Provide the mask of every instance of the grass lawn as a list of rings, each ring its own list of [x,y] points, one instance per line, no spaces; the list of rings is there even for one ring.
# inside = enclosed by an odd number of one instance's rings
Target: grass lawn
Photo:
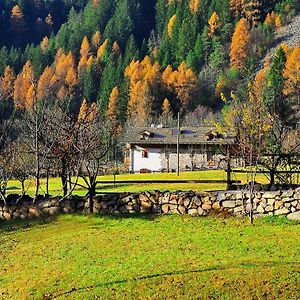
[[[115,217],[66,215],[53,219],[26,222],[0,223],[0,299],[7,299],[299,299],[300,289],[300,251],[299,224],[290,222],[283,218],[269,218],[256,220],[254,226],[249,225],[247,219],[192,218],[188,216],[169,216],[151,217],[146,215],[130,217],[123,216]]]
[[[181,183],[171,184],[153,184],[148,183],[144,184],[126,184],[118,185],[114,189],[112,185],[98,185],[98,190],[105,192],[139,192],[147,190],[149,191],[156,190],[169,190],[173,191],[178,190],[222,190],[226,188],[226,184],[205,184],[189,183],[185,184]],[[124,174],[116,176],[116,180],[144,180],[175,179],[186,180],[190,179],[195,180],[202,180],[206,179],[215,180],[226,180],[226,172],[223,170],[209,170],[205,171],[187,172],[182,172],[179,177],[174,173],[139,174]],[[61,182],[59,178],[52,178],[50,181],[50,193],[53,195],[61,194]],[[9,193],[20,193],[21,184],[15,180],[13,180],[8,183]],[[245,184],[247,181],[247,174],[233,174],[232,180],[240,180]],[[28,193],[32,195],[34,192],[34,181],[27,180],[26,185],[28,189]],[[257,179],[258,182],[264,183],[268,182],[266,177],[262,174],[258,174]],[[87,192],[78,186],[73,194],[79,195],[83,195]],[[106,176],[99,176],[99,180],[113,180],[113,175],[108,175]],[[45,189],[45,180],[42,180],[42,188],[41,193],[43,193]],[[81,179],[78,183],[84,184]]]

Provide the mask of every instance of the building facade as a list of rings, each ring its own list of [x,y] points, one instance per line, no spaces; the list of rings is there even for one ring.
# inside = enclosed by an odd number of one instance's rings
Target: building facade
[[[178,152],[179,154],[179,167],[181,171],[201,170],[210,169],[225,169],[227,166],[228,158],[230,154],[236,146],[234,135],[222,135],[216,132],[214,128],[210,127],[184,128],[178,130],[170,128],[158,128],[152,127],[150,128],[131,128],[125,135],[123,140],[126,144],[125,151],[125,165],[129,172],[134,173],[161,172],[173,172],[177,170],[178,160]],[[239,166],[242,163],[237,159],[230,159],[231,167]]]

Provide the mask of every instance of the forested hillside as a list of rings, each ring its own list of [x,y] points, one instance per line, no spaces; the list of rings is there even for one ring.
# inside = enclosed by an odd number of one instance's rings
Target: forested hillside
[[[221,103],[220,93],[229,91],[236,86],[240,78],[251,77],[258,62],[272,43],[274,32],[297,11],[296,1],[233,0],[209,1],[192,0],[188,1],[166,0],[113,0],[91,1],[85,6],[85,1],[57,0],[53,1],[25,0],[15,1],[11,0],[1,3],[1,42],[5,45],[0,51],[0,72],[4,77],[3,82],[7,81],[6,75],[16,80],[12,85],[13,89],[10,94],[15,108],[25,109],[28,105],[28,90],[23,88],[35,84],[35,95],[43,95],[41,81],[59,81],[59,86],[55,85],[54,96],[62,99],[70,97],[79,105],[85,98],[89,106],[96,101],[102,114],[117,115],[118,120],[123,124],[127,118],[135,119],[137,115],[140,123],[156,119],[161,115],[165,117],[179,111],[183,114],[199,110],[199,105],[219,110]],[[68,93],[70,84],[75,87],[72,94]],[[30,80],[25,77],[25,72],[30,72]],[[118,103],[109,105],[109,101]]]
[[[249,148],[256,156],[259,151],[274,153],[300,150],[295,142],[299,141],[299,114],[300,98],[299,89],[300,47],[281,44],[273,58],[265,58],[269,49],[274,46],[274,37],[280,28],[289,24],[299,11],[299,3],[295,0],[131,0],[45,0],[9,0],[1,2],[0,29],[1,33],[0,66],[0,131],[1,169],[23,181],[30,176],[35,176],[38,194],[41,172],[48,175],[53,166],[58,169],[66,190],[69,175],[91,168],[98,173],[101,160],[107,155],[127,124],[148,125],[153,122],[172,123],[178,112],[185,123],[197,125],[203,122],[212,122],[220,129],[229,128],[237,132],[237,138],[248,154]],[[271,167],[277,169],[278,159]]]

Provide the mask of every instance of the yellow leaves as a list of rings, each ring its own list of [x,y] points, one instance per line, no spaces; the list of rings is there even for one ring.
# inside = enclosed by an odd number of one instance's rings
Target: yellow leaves
[[[44,70],[38,81],[37,90],[37,98],[40,100],[49,95],[50,89],[51,85],[52,87],[53,81],[54,71],[52,67],[47,66]]]
[[[271,26],[275,26],[276,14],[274,11],[272,13],[268,13],[267,15],[264,23],[267,25],[273,27]]]
[[[67,73],[66,75],[66,79],[65,81],[67,85],[70,89],[72,89],[76,86],[77,82],[77,76],[76,71],[74,67],[70,67],[70,68]]]
[[[54,65],[55,67],[55,74],[59,79],[64,81],[68,70],[72,67],[74,67],[74,57],[71,51],[66,55],[61,49],[59,49],[56,56]]]
[[[200,0],[190,0],[189,3],[190,12],[194,15],[198,11],[200,3]]]
[[[18,5],[14,5],[16,6],[13,6],[11,13],[12,17],[15,18],[22,18],[24,17],[22,12],[19,6]]]
[[[108,119],[114,123],[116,123],[118,115],[117,112],[119,95],[119,91],[117,87],[114,87],[112,90],[111,95],[110,93],[108,108],[107,113],[106,115]]]
[[[45,23],[51,28],[53,25],[53,21],[51,13],[50,15],[49,13],[45,19]]]
[[[15,107],[18,109],[22,109],[26,108],[26,101],[27,93],[29,89],[34,82],[34,74],[32,69],[32,65],[30,61],[27,61],[23,68],[21,73],[19,74],[18,75],[15,81],[14,88],[14,97]]]
[[[99,45],[100,47],[101,35],[99,31],[97,31],[93,34],[92,39],[92,47],[93,45],[94,49],[98,49]]]
[[[275,25],[278,30],[282,25],[282,21],[280,16],[278,15],[275,20]]]
[[[90,53],[90,45],[87,37],[85,36],[83,39],[80,50],[80,53],[81,57],[88,57]]]
[[[112,50],[113,54],[117,56],[121,54],[121,49],[118,43],[116,41],[113,43]]]
[[[168,35],[171,39],[172,35],[172,31],[176,20],[176,14],[174,14],[170,19],[168,23],[167,30]]]
[[[210,18],[208,22],[209,26],[209,35],[212,36],[218,31],[216,30],[219,30],[222,24],[221,25],[221,21],[219,15],[215,12],[214,11]]]
[[[10,66],[6,66],[2,78],[1,76],[0,87],[0,99],[4,99],[6,100],[13,97],[14,90],[14,86],[15,76],[13,69]]]
[[[163,81],[166,82],[169,88],[174,89],[181,103],[182,109],[186,109],[192,97],[192,94],[195,90],[197,86],[197,78],[192,69],[188,68],[185,62],[182,62],[178,68],[178,69],[171,73],[170,74],[171,68],[167,67],[163,75]]]
[[[99,48],[97,52],[97,59],[102,59],[103,56],[105,51],[108,44],[108,41],[107,38]]]
[[[230,51],[230,61],[231,67],[233,67],[237,69],[242,69],[245,65],[249,50],[248,49],[248,45],[250,40],[250,36],[249,31],[250,27],[248,22],[245,18],[241,18],[243,19],[240,19],[233,35]]]
[[[42,41],[40,45],[42,52],[45,53],[48,46],[49,40],[47,36],[45,36]]]
[[[80,122],[85,121],[88,115],[88,105],[86,99],[84,99],[81,105],[78,115],[78,122]]]
[[[300,47],[295,47],[287,58],[286,66],[284,72],[284,76],[286,79],[284,90],[285,95],[296,95],[298,99],[297,102],[299,102],[300,100]]]
[[[80,124],[87,122],[91,123],[92,122],[94,121],[96,117],[98,112],[98,108],[96,103],[92,103],[90,107],[88,105],[86,99],[83,99],[77,118],[77,123]]]
[[[31,84],[27,92],[26,97],[26,108],[28,109],[32,109],[34,106],[36,99],[34,86],[35,85]]]

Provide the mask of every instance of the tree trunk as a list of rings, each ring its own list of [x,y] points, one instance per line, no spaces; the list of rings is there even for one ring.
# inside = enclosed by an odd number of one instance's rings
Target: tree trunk
[[[49,166],[47,167],[46,176],[46,193],[48,197],[49,195]]]
[[[64,158],[61,159],[62,166],[61,175],[61,179],[63,190],[63,196],[66,196],[68,192],[67,172],[67,166],[66,159]]]
[[[92,177],[90,180],[91,185],[89,193],[89,208],[91,215],[93,212],[94,202],[94,198],[96,194],[96,183],[95,178]]]
[[[26,194],[25,193],[25,180],[22,180],[21,183],[22,195]]]

